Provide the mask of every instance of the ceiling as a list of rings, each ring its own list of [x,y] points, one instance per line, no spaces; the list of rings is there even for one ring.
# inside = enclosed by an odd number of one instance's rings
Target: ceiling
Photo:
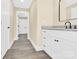
[[[32,2],[32,0],[12,0],[14,6],[18,8],[30,8],[30,6]]]

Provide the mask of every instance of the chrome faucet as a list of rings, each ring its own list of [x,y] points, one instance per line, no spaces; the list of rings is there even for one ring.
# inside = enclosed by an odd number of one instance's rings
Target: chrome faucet
[[[68,26],[66,24],[69,23],[70,24],[69,27],[70,30],[72,28],[71,24],[68,20],[65,24],[66,28],[67,30]]]

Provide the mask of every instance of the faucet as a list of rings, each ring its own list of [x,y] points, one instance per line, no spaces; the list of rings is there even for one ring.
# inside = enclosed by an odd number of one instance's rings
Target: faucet
[[[68,28],[66,24],[69,23],[70,25],[69,26],[70,30],[72,27],[70,22],[68,20],[66,23],[65,21],[66,30]]]

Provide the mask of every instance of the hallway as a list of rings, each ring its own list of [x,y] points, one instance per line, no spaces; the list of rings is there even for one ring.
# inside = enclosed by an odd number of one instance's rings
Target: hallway
[[[26,34],[22,34],[20,35],[19,36],[19,40],[15,40],[14,44],[12,45],[11,49],[9,49],[3,59],[52,59],[43,51],[36,52],[30,42],[27,38],[27,35]]]

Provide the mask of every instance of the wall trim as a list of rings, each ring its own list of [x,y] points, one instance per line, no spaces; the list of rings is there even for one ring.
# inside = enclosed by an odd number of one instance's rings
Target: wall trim
[[[5,50],[4,50],[3,54],[1,51],[1,58],[3,59],[3,58],[5,55],[8,49],[7,49]]]
[[[34,42],[33,43],[32,39],[29,39],[35,50],[36,51],[40,51],[44,49],[41,48],[36,46]]]
[[[13,40],[9,45],[9,46],[4,52],[1,56],[2,59],[3,59],[3,58],[8,50],[10,49],[13,44],[15,40],[14,38]]]
[[[32,39],[30,38],[30,34],[28,32],[28,40]]]
[[[10,49],[12,46],[15,40],[14,38],[11,43],[10,44],[10,45],[8,49]]]

